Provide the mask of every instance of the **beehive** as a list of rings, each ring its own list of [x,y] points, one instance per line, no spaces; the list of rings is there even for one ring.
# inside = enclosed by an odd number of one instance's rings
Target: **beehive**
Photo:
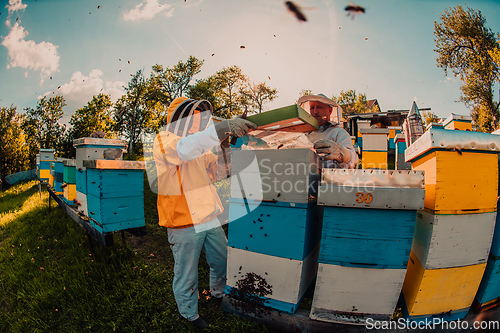
[[[361,129],[360,131],[363,137],[362,164],[362,169],[387,169],[387,153],[388,139],[389,129],[373,128],[367,129]]]
[[[496,211],[498,187],[498,161],[497,154],[500,149],[500,137],[492,134],[466,131],[459,131],[431,128],[422,135],[419,139],[406,149],[405,156],[406,162],[411,162],[414,170],[425,170],[425,187],[426,191],[425,200],[425,210],[435,214],[466,214]]]
[[[54,149],[40,149],[39,156],[39,163],[38,172],[37,176],[41,182],[48,183],[50,179],[50,164],[54,159]]]
[[[361,130],[368,129],[369,129],[371,125],[371,121],[369,120],[360,120],[358,119],[356,123],[357,123],[357,129],[358,127],[357,136],[357,143],[360,148],[363,148],[363,140]]]
[[[103,159],[103,151],[110,148],[126,148],[126,143],[122,140],[117,140],[98,138],[80,138],[73,141],[73,144],[76,149],[76,176],[75,174],[76,183],[77,199],[79,203],[78,209],[83,212],[83,214],[88,216],[87,203],[87,190],[86,169],[83,165],[83,160]]]
[[[393,313],[399,297],[405,274],[411,247],[417,210],[423,208],[424,198],[424,174],[420,171],[351,170],[335,169],[323,170],[321,185],[319,187],[318,204],[324,206],[323,224],[320,249],[318,274],[310,317],[317,320],[343,323],[364,324],[368,318],[383,320],[389,320]]]
[[[63,183],[63,175],[64,169],[63,162],[65,159],[57,157],[56,156],[56,160],[51,164],[51,169],[52,183],[51,185],[56,195],[62,195],[64,187],[62,187]]]
[[[227,283],[226,292],[230,294],[247,273],[255,273],[265,279],[268,284],[272,286],[272,294],[265,296],[266,306],[279,310],[292,313],[296,311],[308,288],[312,288],[317,268],[317,260],[321,230],[321,208],[316,203],[317,187],[319,182],[318,157],[311,149],[288,149],[286,150],[251,150],[233,151],[233,174],[231,184],[231,198],[229,202],[228,249]]]
[[[452,113],[450,115],[443,123],[445,129],[454,130],[472,131],[472,117],[468,115],[459,115]]]
[[[413,321],[420,322],[431,321],[435,318],[440,318],[444,320],[455,320],[464,318],[468,312],[478,288],[487,263],[465,266],[436,269],[425,269],[412,251],[408,264],[408,268],[405,280],[403,286],[402,305],[403,315],[407,318]]]
[[[398,170],[406,170],[404,169],[410,170],[411,168],[411,163],[407,163],[405,160],[405,156],[406,144],[405,140],[404,135],[403,133],[398,133],[395,138],[395,169]]]
[[[144,175],[145,163],[138,161],[102,160],[85,160],[82,165],[86,167],[87,189],[87,203],[90,222],[99,232],[103,233],[133,228],[145,226],[144,213]]]
[[[73,159],[65,159],[63,162],[63,197],[64,195],[63,201],[68,204],[73,205],[76,198],[76,161]]]
[[[388,139],[388,149],[393,150],[397,149],[396,148],[396,136],[402,131],[402,127],[400,126],[388,126],[387,129],[389,130]]]
[[[49,176],[48,185],[51,187],[53,187],[54,179],[54,167],[55,169],[54,161],[53,161],[49,163],[50,168],[49,171]]]

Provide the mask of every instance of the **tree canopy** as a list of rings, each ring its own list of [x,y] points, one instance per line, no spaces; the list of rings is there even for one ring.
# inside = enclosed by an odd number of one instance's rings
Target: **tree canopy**
[[[475,128],[482,131],[489,132],[498,127],[499,111],[499,103],[493,100],[493,84],[499,77],[499,63],[494,60],[495,55],[498,51],[499,46],[491,29],[486,27],[486,20],[480,11],[466,7],[465,9],[458,4],[455,8],[447,8],[441,16],[440,22],[435,22],[435,38],[437,57],[437,66],[443,68],[446,76],[449,70],[462,81],[460,101],[464,102],[466,106],[470,108]]]
[[[344,114],[360,113],[381,112],[377,104],[371,105],[367,99],[365,94],[359,94],[353,89],[345,91],[341,91],[338,96],[333,95],[332,99],[338,103],[342,107]]]

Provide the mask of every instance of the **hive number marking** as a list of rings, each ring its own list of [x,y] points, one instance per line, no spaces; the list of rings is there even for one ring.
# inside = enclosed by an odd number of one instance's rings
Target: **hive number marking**
[[[357,192],[356,195],[356,201],[357,203],[361,203],[365,202],[365,203],[369,204],[372,202],[373,198],[372,194],[370,193]]]

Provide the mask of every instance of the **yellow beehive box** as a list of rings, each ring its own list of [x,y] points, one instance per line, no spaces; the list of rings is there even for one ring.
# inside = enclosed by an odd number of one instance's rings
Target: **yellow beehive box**
[[[500,137],[487,133],[430,128],[416,141],[405,150],[405,160],[412,163],[412,169],[425,171],[425,210],[435,214],[465,214],[491,212],[496,211],[498,187],[498,153],[500,149]]]
[[[387,169],[387,152],[385,151],[363,151],[362,156],[362,169]]]
[[[454,130],[472,131],[472,117],[468,115],[459,115],[451,113],[451,114],[443,123],[445,129]]]
[[[422,265],[413,252],[411,252],[408,264],[406,277],[402,288],[403,292],[405,309],[410,317],[429,317],[446,313],[452,313],[456,312],[461,313],[465,316],[474,299],[487,263],[466,266],[435,269],[424,269]]]
[[[76,199],[76,184],[65,184],[68,185],[64,187],[63,192],[64,198],[68,201],[74,201],[72,200]]]

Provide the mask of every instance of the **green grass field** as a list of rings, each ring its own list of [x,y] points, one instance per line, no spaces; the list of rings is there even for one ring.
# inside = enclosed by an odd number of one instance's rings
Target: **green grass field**
[[[147,236],[138,237],[125,233],[125,244],[119,232],[114,234],[114,246],[106,248],[94,241],[95,256],[91,255],[84,230],[52,202],[52,211],[48,210],[48,193],[43,186],[41,198],[35,180],[16,185],[0,194],[0,332],[189,332],[196,331],[193,325],[183,319],[178,313],[171,286],[173,277],[173,259],[167,240],[166,229],[159,226],[156,208],[156,197],[145,183],[145,208]],[[227,313],[222,310],[220,300],[206,298],[201,292],[208,289],[208,267],[202,254],[199,271],[200,281],[200,315],[211,323],[210,332],[273,332],[268,328]]]

